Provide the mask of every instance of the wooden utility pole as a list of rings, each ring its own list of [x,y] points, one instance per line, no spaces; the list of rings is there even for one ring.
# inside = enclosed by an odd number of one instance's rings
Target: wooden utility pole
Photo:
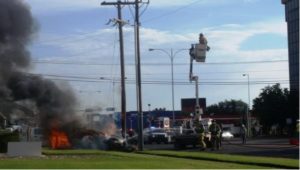
[[[118,19],[117,19],[114,21],[118,23],[119,30],[119,34],[120,52],[120,58],[121,76],[121,118],[122,135],[124,139],[126,136],[126,95],[125,78],[125,74],[124,55],[124,50],[123,31],[123,26],[125,22],[121,20],[123,19],[122,18],[121,5],[126,5],[133,4],[133,3],[117,1],[118,2],[102,2],[101,5],[113,5],[117,7],[118,13]]]
[[[141,152],[143,149],[144,142],[143,139],[143,121],[142,102],[142,97],[141,90],[142,92],[141,83],[141,75],[140,48],[139,25],[140,27],[139,16],[139,5],[140,1],[139,0],[135,0],[135,41],[135,45],[136,71],[136,88],[137,102],[138,120],[138,148]]]
[[[124,59],[124,53],[123,36],[122,27],[124,22],[122,20],[121,9],[121,5],[135,5],[135,25],[134,23],[135,31],[135,52],[136,74],[136,86],[137,100],[138,122],[138,149],[142,151],[144,142],[143,139],[143,123],[142,102],[142,97],[141,90],[142,92],[141,83],[141,72],[140,51],[140,45],[139,28],[140,24],[139,19],[139,4],[144,2],[141,1],[143,0],[136,0],[133,2],[128,2],[130,1],[123,2],[120,0],[116,1],[118,2],[102,2],[101,5],[110,5],[117,6],[118,10],[118,18],[120,42],[120,50],[121,70],[121,74],[122,102],[121,110],[122,114],[122,133],[123,137],[125,137],[126,131],[126,111],[125,80]],[[149,3],[149,0],[148,1],[147,3]]]

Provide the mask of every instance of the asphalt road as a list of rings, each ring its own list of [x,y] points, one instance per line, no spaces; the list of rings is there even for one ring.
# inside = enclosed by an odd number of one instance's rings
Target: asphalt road
[[[229,154],[249,155],[256,156],[264,156],[277,157],[288,158],[299,159],[299,146],[294,146],[289,144],[289,140],[286,138],[266,139],[268,138],[258,138],[248,139],[246,144],[242,145],[241,143],[241,139],[239,138],[236,138],[228,140],[223,140],[221,149],[219,150],[212,151],[208,148],[203,152],[209,152]],[[174,148],[173,144],[153,144],[151,145],[145,145],[145,149],[158,150],[162,149],[167,150],[174,150]],[[188,147],[188,148],[178,151],[189,151],[193,152],[197,151],[200,152],[200,148],[196,148]]]

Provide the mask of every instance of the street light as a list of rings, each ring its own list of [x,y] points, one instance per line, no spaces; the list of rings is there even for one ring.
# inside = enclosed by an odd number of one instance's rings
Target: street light
[[[174,100],[174,73],[173,69],[174,63],[174,59],[176,55],[177,54],[182,51],[187,50],[189,49],[180,49],[174,52],[172,48],[170,50],[170,54],[167,50],[163,49],[156,49],[150,48],[149,51],[159,51],[163,52],[168,55],[171,61],[171,69],[172,85],[172,110],[173,116],[172,121],[174,126],[175,120],[175,115]]]
[[[150,121],[151,117],[151,104],[148,104],[148,110],[149,108],[148,114],[148,118],[149,128],[151,128],[151,119]]]
[[[247,116],[247,121],[248,137],[250,136],[251,126],[250,127],[251,122],[250,113],[250,108],[251,104],[250,101],[251,103],[250,98],[250,78],[249,74],[243,74],[244,77],[247,76],[248,88],[248,102],[247,113],[246,118]]]

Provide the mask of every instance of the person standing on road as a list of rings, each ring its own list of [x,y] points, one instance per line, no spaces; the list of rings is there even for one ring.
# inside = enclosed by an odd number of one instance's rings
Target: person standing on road
[[[217,124],[215,120],[213,120],[211,125],[209,126],[209,130],[211,134],[212,149],[210,150],[215,150],[215,149],[219,150],[220,146],[219,144],[220,144],[219,140],[220,140],[219,138],[221,130],[220,126]]]
[[[204,131],[204,126],[201,121],[200,121],[198,117],[194,120],[194,129],[197,134],[199,138],[199,143],[201,147],[201,150],[205,150],[206,149],[206,145],[204,140],[205,136]]]
[[[240,134],[242,138],[242,144],[246,144],[246,140],[247,130],[244,124],[242,124],[240,130]]]
[[[219,146],[222,147],[222,141],[223,127],[221,123],[219,124],[221,131],[220,129],[219,138]]]

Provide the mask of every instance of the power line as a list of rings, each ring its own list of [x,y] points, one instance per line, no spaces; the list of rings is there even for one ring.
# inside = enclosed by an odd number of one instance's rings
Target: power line
[[[45,74],[31,74],[33,75],[37,75],[41,76],[42,75],[48,77],[53,77],[55,78],[50,78],[48,79],[55,80],[73,81],[82,82],[88,82],[107,83],[111,83],[111,80],[109,79],[93,78],[89,77],[73,76],[51,75]],[[203,85],[245,85],[248,83],[245,81],[219,81],[221,79],[214,79],[218,81],[202,81],[198,84]],[[254,80],[250,81],[250,85],[261,84],[280,83],[285,84],[290,82],[289,80],[285,79],[277,79],[272,80]],[[144,80],[143,79],[142,84],[152,84],[165,85],[169,85],[173,82],[166,80]],[[177,85],[193,85],[188,81],[175,81],[174,83]],[[126,79],[126,83],[129,84],[134,84],[136,80],[132,79]],[[115,79],[117,80],[114,80],[115,83],[120,83],[120,80]]]
[[[219,64],[225,65],[244,64],[254,64],[269,63],[273,63],[288,62],[288,60],[269,60],[267,61],[256,61],[232,62],[215,62],[201,63],[198,65],[221,65]],[[57,61],[34,60],[31,62],[38,64],[53,64],[72,65],[103,65],[117,65],[114,63],[93,63],[75,62]],[[155,66],[163,66],[170,65],[170,63],[142,63],[142,65]],[[189,63],[174,63],[174,65],[182,66],[189,65]],[[128,63],[125,65],[136,65],[133,63]]]
[[[112,60],[114,63],[115,59],[115,55],[117,38],[117,29],[115,31],[114,38],[113,51]],[[111,72],[110,76],[112,80],[113,81],[115,73],[116,72],[115,65],[112,65],[111,68]],[[111,83],[109,88],[114,90],[114,85],[115,84]],[[112,97],[114,101],[114,96],[112,96]],[[115,94],[110,94],[113,95]]]
[[[87,35],[87,37],[92,36],[96,36],[94,35],[89,32],[90,33],[79,33],[75,35],[68,35],[55,38],[43,40],[38,40],[34,42],[41,43],[42,45],[42,43],[57,42],[55,41],[65,40],[69,38],[72,38],[84,35]]]
[[[93,40],[98,38],[97,35],[93,34],[89,34],[91,35],[83,36],[85,37],[78,35],[80,36],[69,37],[69,39],[61,38],[57,38],[56,40],[50,41],[36,41],[35,45],[54,45],[49,43],[53,42],[57,43],[59,41],[63,41],[63,43],[77,43],[79,41],[86,40],[88,39]]]
[[[77,79],[96,80],[98,79],[101,80],[99,76],[99,78],[91,77],[76,76],[64,75],[47,74],[42,74],[30,73],[28,73],[32,75],[43,76],[51,77],[64,78],[72,78]]]
[[[229,86],[236,85],[247,85],[247,82],[243,81],[227,82],[205,82],[203,81],[198,84],[200,85],[231,85]],[[109,83],[108,81],[90,80],[73,79],[57,78],[49,78],[50,80],[63,81],[75,82],[94,83]],[[288,80],[282,80],[278,81],[250,81],[250,85],[266,85],[279,83],[282,84],[288,84],[291,82],[290,81]],[[169,85],[172,83],[169,81],[142,81],[142,84],[153,85]],[[188,85],[194,86],[195,85],[189,82],[181,82],[177,81],[173,83],[178,86],[179,85],[185,86]],[[129,80],[131,81],[126,81],[126,84],[135,84],[135,81],[133,80]],[[292,82],[291,81],[292,85],[294,83],[295,85],[295,82]],[[117,83],[119,83],[119,81],[114,82]]]
[[[141,17],[146,11],[149,5],[150,1],[151,0],[146,1],[148,2],[140,2],[143,4],[138,8],[142,8],[144,5],[145,3],[146,5],[146,6],[142,12],[140,12],[139,17]],[[130,13],[133,19],[135,20],[135,12],[134,14],[132,7],[131,9],[131,5],[128,5]],[[126,2],[128,2],[127,0]]]
[[[202,76],[204,74],[241,74],[246,72],[249,73],[260,73],[277,72],[286,72],[290,70],[283,69],[279,69],[277,70],[251,70],[243,71],[245,70],[237,71],[223,71],[205,72],[201,72]],[[161,75],[165,75],[169,76],[170,75],[169,71],[168,73],[164,72],[157,72],[155,73],[143,73],[143,76],[150,76]],[[187,75],[190,73],[186,72],[176,72],[176,75]],[[97,76],[104,77],[112,75],[110,74],[106,74],[100,73],[102,74],[96,74]],[[126,75],[134,75],[136,74],[132,74],[128,73]],[[89,76],[85,74],[84,74],[82,75]],[[94,74],[88,74],[91,75],[96,75]],[[76,74],[77,76],[79,75],[77,74]]]
[[[116,79],[110,79],[112,78],[104,79],[101,77],[90,77],[78,76],[64,75],[48,74],[37,74],[31,73],[32,75],[45,76],[49,77],[66,78],[73,78],[77,79],[92,80],[99,80],[112,81],[110,80],[116,81]],[[279,79],[280,78],[276,77],[277,79],[271,78],[267,77],[269,78],[255,78],[251,80],[254,80],[252,81],[261,79],[264,80],[281,81],[286,81],[285,78],[283,78]],[[216,81],[223,80],[243,80],[241,79],[200,79],[203,80],[213,80],[211,81],[216,80]],[[131,79],[127,77],[126,81],[127,80],[134,80],[134,78],[131,78]],[[154,78],[156,79],[152,80],[153,81],[162,80],[160,79]],[[184,79],[176,79],[179,80],[186,80]],[[152,79],[148,79],[148,81],[150,80]],[[165,80],[164,78],[163,80]]]
[[[161,15],[153,17],[142,22],[145,23],[150,22],[157,19],[161,19],[162,18],[173,14],[179,11],[195,4],[200,2],[202,0],[197,0],[184,6],[178,8],[169,12],[167,12]]]
[[[239,71],[223,71],[207,72],[201,72],[201,75],[206,74],[204,75],[211,74],[239,74],[247,72],[248,73],[260,73],[277,72],[286,72],[289,70],[285,70],[284,69],[280,70],[255,70]],[[168,75],[171,73],[163,73],[159,72],[157,73],[146,73],[142,74],[145,76],[160,75],[166,74],[164,75]],[[187,75],[190,73],[186,72],[176,72],[176,75]]]
[[[89,54],[93,53],[98,52],[101,50],[103,50],[103,47],[97,47],[93,48],[86,48],[79,52],[71,54],[67,56],[63,56],[67,58],[80,56]],[[113,43],[108,43],[107,46],[114,46],[115,44],[115,42],[111,42]],[[125,32],[126,34],[122,37],[126,37],[131,34]],[[64,48],[68,45],[62,45],[64,46],[59,46],[59,48]],[[77,38],[76,40],[71,40],[69,41],[74,41],[74,44],[77,40],[78,42]],[[93,39],[97,38],[96,35],[92,35],[95,36]],[[43,44],[39,44],[37,45],[41,45]],[[80,39],[83,40],[85,39]],[[86,39],[88,39],[87,37]]]

